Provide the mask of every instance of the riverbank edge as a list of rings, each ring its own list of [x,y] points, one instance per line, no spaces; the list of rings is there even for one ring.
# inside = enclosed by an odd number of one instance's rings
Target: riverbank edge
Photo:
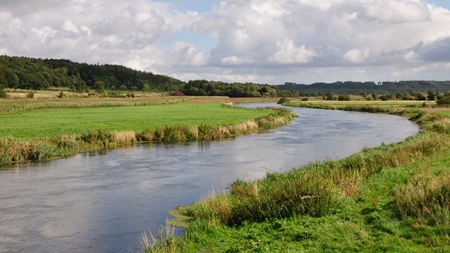
[[[370,246],[379,247],[380,251],[416,252],[445,249],[450,241],[447,233],[450,229],[449,222],[445,220],[448,210],[450,195],[445,192],[450,182],[443,183],[444,179],[450,174],[443,163],[439,161],[448,157],[450,138],[450,117],[416,108],[397,107],[383,108],[379,106],[359,105],[344,103],[340,106],[328,106],[330,104],[290,102],[283,105],[323,109],[328,109],[392,114],[406,117],[420,126],[420,132],[415,136],[409,137],[405,141],[373,148],[366,148],[360,152],[344,159],[312,163],[286,173],[273,173],[262,179],[249,182],[238,180],[231,184],[230,193],[215,193],[187,207],[179,207],[173,214],[180,214],[191,219],[182,238],[175,237],[166,230],[158,236],[147,237],[143,235],[143,252],[197,252],[201,249],[211,252],[253,252],[263,248],[270,249],[270,245],[280,240],[285,242],[277,245],[275,252],[283,252],[291,246],[287,238],[280,239],[280,235],[271,230],[290,230],[298,231],[299,227],[289,227],[290,223],[303,224],[313,220],[326,223],[328,218],[341,224],[348,223],[348,217],[344,220],[339,218],[339,212],[351,212],[345,215],[363,216],[363,223],[384,223],[383,218],[377,215],[383,214],[401,224],[400,232],[419,237],[416,241],[399,238],[400,242],[380,243],[375,240]],[[258,210],[248,208],[242,212],[243,206],[256,206],[261,209],[264,203],[257,201],[265,195],[272,195],[272,199],[265,198],[266,202],[279,203],[289,195],[285,192],[279,195],[270,193],[294,183],[288,177],[294,177],[306,185],[305,177],[316,184],[310,184],[295,193],[297,198],[294,204],[305,207],[300,212],[292,206],[275,204],[274,207],[291,208],[291,212],[280,212],[270,217],[270,210],[260,215]],[[292,252],[299,249],[320,252],[326,249],[360,251],[366,247],[360,241],[357,246],[352,245],[342,246],[341,242],[321,241],[319,249],[307,246],[313,238],[312,227],[295,236],[297,243]],[[374,186],[372,181],[389,173],[401,173],[411,166],[416,167],[410,174],[428,193],[418,197],[414,190],[407,191],[411,187],[409,178],[394,178],[395,185],[386,185],[385,193],[379,194],[384,185]],[[422,165],[430,160],[438,163],[431,168]],[[249,226],[252,233],[262,238],[251,237],[248,233]],[[327,234],[331,238],[341,238],[339,234]],[[434,194],[440,196],[441,203],[436,203]],[[440,187],[431,186],[436,180],[440,182]],[[388,234],[393,234],[392,229],[384,227]],[[412,226],[420,231],[409,231]],[[356,205],[357,212],[350,205]],[[266,235],[274,233],[276,237]],[[342,243],[348,243],[347,237]],[[436,169],[442,165],[446,168]],[[441,232],[436,232],[442,226]]]
[[[128,130],[107,132],[101,128],[97,130],[94,129],[88,130],[79,136],[65,135],[55,138],[40,138],[32,140],[16,140],[10,137],[6,137],[0,138],[0,166],[16,163],[27,162],[34,162],[58,159],[85,152],[96,151],[104,149],[113,149],[123,145],[153,142],[175,142],[186,141],[217,140],[231,138],[242,135],[256,133],[289,124],[296,116],[292,111],[283,108],[273,107],[267,107],[266,109],[275,111],[265,116],[237,124],[212,127],[206,123],[195,126],[165,126],[155,130],[149,129],[144,129],[142,133],[137,133]],[[233,103],[225,103],[221,106],[233,108],[235,107]],[[112,104],[109,107],[116,105]]]

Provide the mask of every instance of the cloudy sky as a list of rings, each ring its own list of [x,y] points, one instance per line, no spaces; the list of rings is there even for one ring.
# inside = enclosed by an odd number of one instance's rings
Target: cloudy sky
[[[285,82],[309,83],[318,82],[349,81],[450,80],[450,0],[215,0],[0,0],[0,55],[66,59],[78,62],[125,65],[132,68],[175,77],[185,81],[194,79],[281,84]]]

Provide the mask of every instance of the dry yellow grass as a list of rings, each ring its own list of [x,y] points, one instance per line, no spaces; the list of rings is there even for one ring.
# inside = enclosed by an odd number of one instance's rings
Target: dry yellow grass
[[[134,131],[123,131],[119,132],[115,131],[113,132],[112,133],[112,138],[114,142],[120,145],[120,144],[124,144],[129,143],[136,142],[136,135]]]

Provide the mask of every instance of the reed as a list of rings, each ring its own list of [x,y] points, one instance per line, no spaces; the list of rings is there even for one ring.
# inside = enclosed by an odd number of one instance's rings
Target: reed
[[[134,131],[120,131],[122,132],[113,131],[111,134],[111,138],[113,142],[119,145],[133,143],[137,141],[136,135]]]
[[[232,220],[232,206],[230,198],[224,193],[217,193],[214,189],[205,197],[204,197],[195,204],[190,206],[185,209],[181,209],[180,211],[192,217],[203,220],[212,225],[216,225]]]
[[[179,252],[179,247],[178,242],[175,237],[175,227],[166,224],[160,228],[155,236],[151,231],[149,234],[143,233],[141,237],[141,246],[144,250],[143,253],[152,253],[163,252],[172,253]]]

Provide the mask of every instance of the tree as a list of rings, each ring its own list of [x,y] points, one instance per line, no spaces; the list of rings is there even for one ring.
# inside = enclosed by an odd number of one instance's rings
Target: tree
[[[347,94],[341,94],[338,96],[338,100],[341,101],[349,101],[351,100],[349,95]]]
[[[361,92],[361,95],[365,100],[367,96],[367,94],[364,90]]]
[[[377,100],[378,98],[378,96],[374,91],[371,95],[371,96],[373,100]]]
[[[448,92],[444,93],[448,95],[445,95],[441,97],[441,98],[436,101],[437,105],[442,106],[446,106],[450,105],[450,94],[448,94],[446,93]]]
[[[427,94],[428,94],[427,99],[431,101],[434,101],[436,99],[436,95],[434,91],[430,90],[429,90]]]
[[[425,95],[424,94],[420,92],[416,92],[415,94],[414,92],[414,96],[416,100],[418,100],[422,101],[427,99]]]
[[[326,98],[326,100],[334,100],[333,92],[328,92]]]
[[[3,86],[1,82],[0,84],[0,98],[7,98],[7,96],[6,91],[5,91]]]
[[[19,84],[19,77],[14,73],[10,70],[9,69],[5,71],[5,79],[7,86],[14,89],[15,91],[18,88]]]
[[[105,85],[106,84],[102,81],[96,81],[94,84],[94,89],[100,94],[104,93]]]

